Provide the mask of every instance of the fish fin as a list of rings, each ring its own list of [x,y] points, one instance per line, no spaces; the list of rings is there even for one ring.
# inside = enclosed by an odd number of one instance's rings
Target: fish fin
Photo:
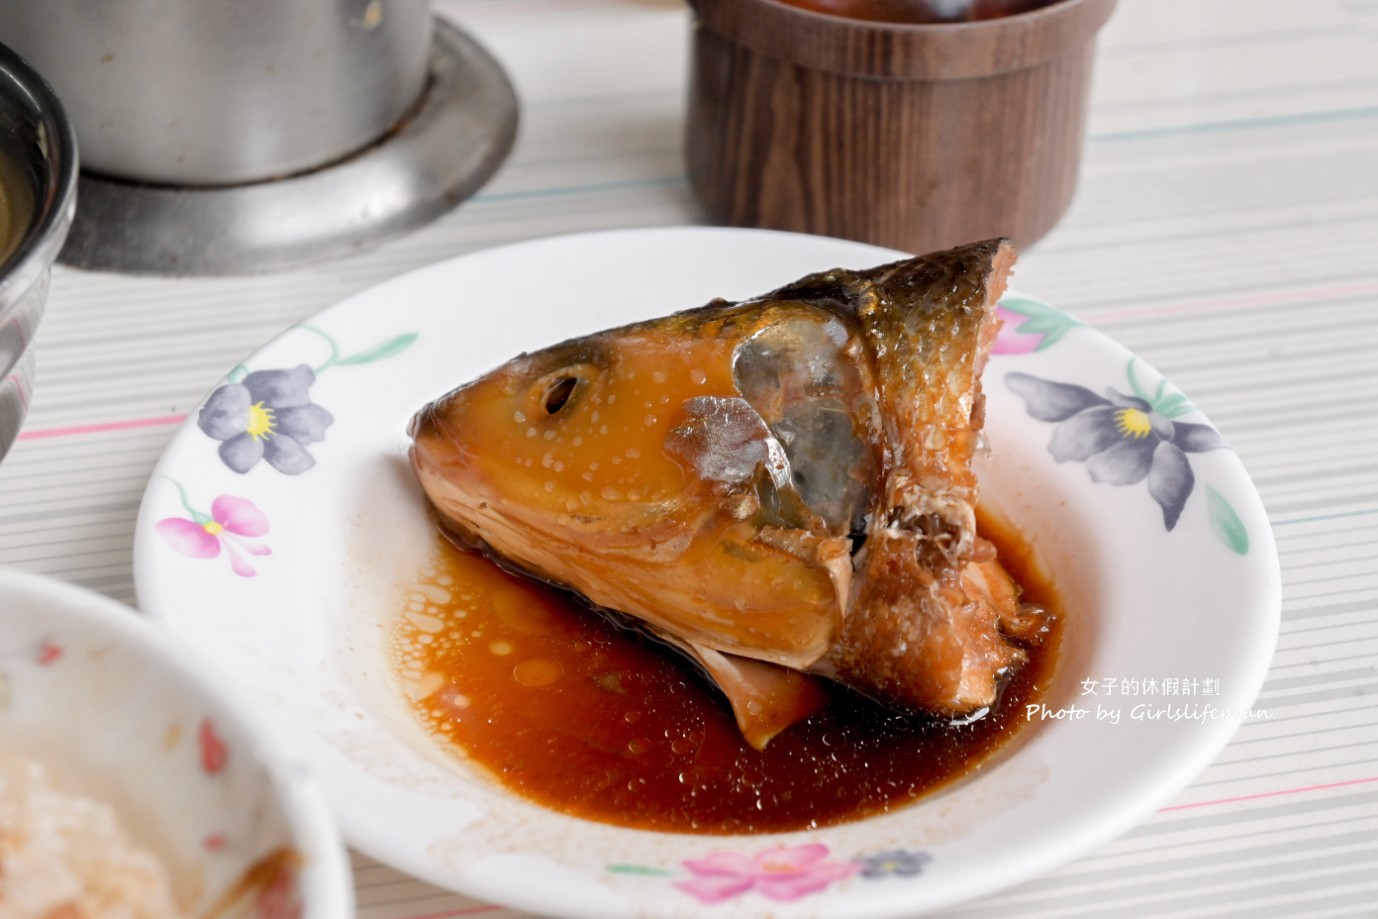
[[[710,679],[726,697],[740,731],[753,748],[761,750],[778,734],[821,710],[827,702],[827,693],[819,679],[802,672],[771,663],[742,657],[683,640],[655,629],[656,636],[678,648],[701,666]]]

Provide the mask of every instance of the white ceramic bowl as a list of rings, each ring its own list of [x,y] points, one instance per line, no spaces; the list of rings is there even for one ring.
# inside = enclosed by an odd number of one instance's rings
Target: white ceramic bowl
[[[0,754],[39,760],[59,791],[110,804],[129,838],[168,867],[175,896],[187,916],[215,915],[224,919],[341,919],[352,914],[352,891],[346,855],[330,815],[301,768],[275,754],[192,653],[127,607],[76,587],[33,574],[0,569]]]
[[[140,606],[235,674],[285,740],[312,762],[351,842],[363,851],[439,885],[533,912],[596,919],[713,915],[717,919],[910,917],[1032,877],[1126,830],[1176,793],[1213,758],[1245,717],[1270,661],[1281,609],[1277,559],[1266,515],[1240,461],[1191,403],[1156,371],[1104,336],[1047,305],[1011,293],[1002,300],[1008,319],[985,375],[987,426],[994,453],[981,469],[984,499],[1028,535],[1061,596],[1067,617],[1060,671],[1041,711],[1001,757],[950,789],[884,816],[814,831],[726,837],[638,831],[576,819],[521,800],[442,751],[411,711],[389,658],[389,643],[408,586],[430,555],[434,531],[406,458],[408,418],[428,400],[525,349],[723,297],[747,298],[821,268],[875,266],[899,253],[835,240],[761,231],[679,228],[599,233],[528,242],[453,259],[387,282],[296,326],[232,369],[207,404],[250,396],[331,421],[321,429],[284,422],[257,462],[240,472],[250,439],[192,417],[173,440],[147,490],[134,539]],[[1111,454],[1106,438],[1132,408],[1138,439]],[[1121,461],[1149,462],[1148,449],[1161,476],[1104,478]]]

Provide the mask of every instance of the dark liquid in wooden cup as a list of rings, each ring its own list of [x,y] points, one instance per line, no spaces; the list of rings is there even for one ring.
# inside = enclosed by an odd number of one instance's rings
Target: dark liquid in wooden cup
[[[785,3],[819,13],[863,20],[895,23],[926,24],[980,21],[1025,13],[1051,5],[1059,0],[781,0]]]

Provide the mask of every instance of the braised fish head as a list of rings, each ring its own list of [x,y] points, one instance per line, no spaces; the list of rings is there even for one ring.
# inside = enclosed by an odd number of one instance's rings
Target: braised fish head
[[[818,660],[836,640],[850,567],[850,534],[861,529],[880,463],[878,414],[859,333],[830,311],[802,301],[709,307],[580,339],[517,358],[421,410],[413,424],[413,463],[442,519],[461,537],[545,578],[573,587],[600,605],[632,615],[687,641],[804,670]],[[836,559],[836,576],[819,559]]]
[[[991,598],[1002,574],[975,530],[976,481],[970,467],[983,417],[979,374],[997,328],[993,307],[1014,256],[1007,242],[994,241],[863,271],[836,270],[808,277],[764,296],[737,303],[717,301],[697,309],[598,333],[516,358],[420,409],[412,423],[412,465],[440,521],[457,538],[535,576],[581,593],[595,605],[633,617],[698,660],[727,692],[742,725],[766,737],[817,703],[801,672],[825,676],[902,705],[959,715],[992,703],[1001,675],[1020,655],[999,630],[1011,613]]]

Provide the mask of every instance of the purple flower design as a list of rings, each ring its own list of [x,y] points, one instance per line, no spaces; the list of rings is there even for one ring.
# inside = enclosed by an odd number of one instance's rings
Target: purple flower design
[[[879,879],[890,876],[911,877],[919,875],[932,858],[927,852],[899,849],[893,849],[858,858],[856,862],[862,866],[860,876],[867,879]]]
[[[283,474],[296,475],[310,469],[316,462],[305,447],[322,440],[333,418],[327,410],[310,402],[309,391],[317,376],[306,363],[287,370],[262,370],[247,374],[241,382],[227,383],[214,391],[200,411],[197,422],[201,430],[221,443],[218,453],[225,465],[237,473],[246,473],[262,459]]]
[[[246,473],[264,458],[275,469],[290,476],[304,473],[316,464],[307,447],[324,439],[325,431],[335,420],[329,411],[311,401],[309,391],[319,375],[332,367],[364,365],[401,354],[418,338],[415,332],[392,337],[356,353],[343,355],[338,342],[329,334],[306,324],[295,327],[314,334],[329,347],[328,357],[314,368],[302,363],[293,368],[250,372],[242,363],[231,371],[227,383],[214,391],[199,412],[197,423],[203,432],[221,442],[218,453],[226,466],[237,473]]]
[[[1129,396],[1107,387],[1104,398],[1081,386],[1042,379],[1023,373],[1011,373],[1005,378],[1009,388],[1024,399],[1028,414],[1035,419],[1058,423],[1047,449],[1058,462],[1084,462],[1092,481],[1124,486],[1147,480],[1148,491],[1161,508],[1166,529],[1172,531],[1196,482],[1187,455],[1226,447],[1222,436],[1211,426],[1172,420],[1194,408],[1179,394],[1165,394],[1165,382],[1152,397],[1138,388],[1130,361],[1128,378],[1137,395]]]
[[[272,550],[255,540],[269,531],[268,518],[248,499],[222,494],[213,501],[209,515],[189,507],[183,490],[183,502],[191,518],[172,517],[159,520],[153,528],[179,552],[191,558],[216,558],[224,548],[234,573],[243,577],[253,577],[256,572],[240,552],[256,556],[268,556]]]

